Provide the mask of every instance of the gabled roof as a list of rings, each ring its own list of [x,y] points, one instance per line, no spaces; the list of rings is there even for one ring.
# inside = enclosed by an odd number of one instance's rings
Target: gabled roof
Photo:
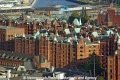
[[[81,25],[80,24],[77,18],[75,19],[74,19],[73,23],[77,26]]]
[[[115,10],[107,10],[107,11],[109,15],[110,20],[113,22],[115,17]]]
[[[98,14],[98,24],[101,24],[102,21],[103,23],[106,22],[113,22],[113,24],[118,24],[119,27],[120,25],[120,20],[119,22],[120,18],[120,14],[118,12],[116,13],[114,9],[111,9],[107,10],[107,13]]]
[[[70,30],[68,29],[66,29],[64,30],[66,34],[70,34]]]
[[[74,33],[80,33],[81,28],[74,28]]]
[[[105,35],[108,35],[109,37],[110,33],[113,34],[115,33],[113,31],[109,29],[109,31],[108,29],[105,33]]]
[[[1,72],[2,71],[6,71],[7,69],[1,66],[0,67]]]
[[[24,66],[26,69],[27,70],[31,70],[35,69],[34,63],[32,62],[24,62]]]
[[[81,18],[79,20],[79,25],[82,25]]]
[[[98,37],[99,36],[97,32],[95,31],[93,33],[92,31],[92,35],[95,37]]]
[[[104,22],[111,22],[110,18],[108,13],[107,12]]]
[[[65,25],[67,22],[66,20],[62,20],[62,21]]]
[[[5,59],[14,60],[23,61],[23,59],[27,59],[25,60],[27,61],[33,58],[34,55],[30,54],[26,54],[13,52],[0,50],[0,58]],[[24,55],[24,56],[23,57],[23,55]]]
[[[104,22],[106,14],[98,14],[98,24],[102,24],[100,23]]]
[[[120,46],[120,36],[118,36],[118,39],[117,44],[119,44]]]
[[[8,19],[8,16],[3,15],[5,14],[0,14],[0,18],[4,19]]]

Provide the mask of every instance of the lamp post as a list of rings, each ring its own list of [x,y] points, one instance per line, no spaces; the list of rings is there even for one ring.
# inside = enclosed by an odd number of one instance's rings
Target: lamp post
[[[94,61],[94,78],[95,76],[95,67],[96,69],[95,64],[96,64],[95,61],[95,53],[93,51]]]

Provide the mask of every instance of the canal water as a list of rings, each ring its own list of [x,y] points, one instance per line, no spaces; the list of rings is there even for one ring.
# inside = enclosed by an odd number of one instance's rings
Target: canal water
[[[34,6],[34,8],[38,8],[45,7],[52,5],[64,5],[68,6],[73,5],[80,5],[80,3],[76,3],[65,0],[37,0]]]

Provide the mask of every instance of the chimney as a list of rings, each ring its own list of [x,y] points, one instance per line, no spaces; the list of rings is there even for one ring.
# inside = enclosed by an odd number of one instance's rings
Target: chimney
[[[8,21],[8,26],[12,26],[11,23],[12,25],[12,20],[10,18]]]
[[[96,30],[96,26],[95,25],[92,27],[92,31],[95,31]]]
[[[33,34],[35,34],[37,29],[36,28],[36,21],[33,21]]]
[[[64,29],[68,28],[68,24],[65,24],[63,25]]]
[[[94,36],[92,34],[91,38],[91,42],[94,42]]]
[[[56,28],[55,30],[55,34],[58,34],[58,30]]]
[[[84,35],[85,39],[88,35],[87,31],[86,33],[85,31],[85,37]]]
[[[114,36],[114,44],[118,39],[118,37],[116,36]]]

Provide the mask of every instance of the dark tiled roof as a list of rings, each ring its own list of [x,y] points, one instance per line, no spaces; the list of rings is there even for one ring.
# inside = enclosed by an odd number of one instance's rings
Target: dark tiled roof
[[[32,62],[24,62],[24,67],[28,70],[34,70],[35,68],[34,63]]]
[[[25,34],[25,37],[28,38],[32,37],[34,35],[29,34]]]
[[[33,57],[34,55],[29,54],[25,54],[13,52],[0,50],[0,58],[5,59],[15,60],[20,61],[30,61]],[[23,55],[24,55],[24,56],[23,57]]]

